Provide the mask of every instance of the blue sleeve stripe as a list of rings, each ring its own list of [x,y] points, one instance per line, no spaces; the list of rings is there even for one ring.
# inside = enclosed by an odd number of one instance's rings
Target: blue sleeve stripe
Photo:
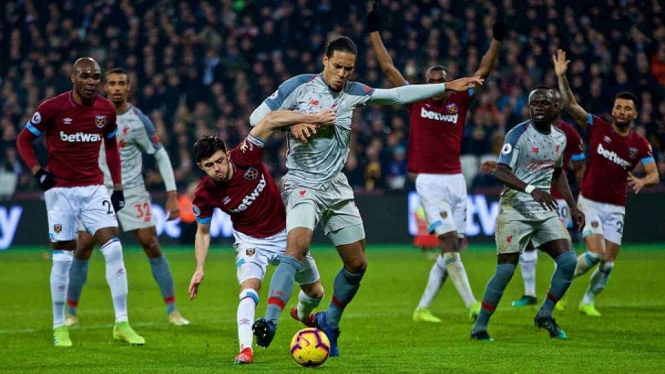
[[[646,157],[641,159],[641,163],[644,165],[655,162],[655,160],[653,156],[649,156],[651,157]]]
[[[440,220],[437,220],[428,226],[428,231],[429,233],[433,233],[435,229],[443,224],[444,223]]]
[[[588,125],[593,125],[593,116],[592,114],[588,114],[588,119],[587,121]]]
[[[42,134],[42,132],[29,122],[26,124],[26,128],[34,135],[37,136],[41,136]]]
[[[107,134],[104,136],[108,139],[112,139],[111,138],[115,137],[118,131],[117,127],[113,132]]]
[[[210,224],[212,219],[212,215],[211,217],[203,218],[196,217],[196,221],[201,224]]]
[[[574,161],[580,161],[585,159],[585,155],[582,153],[580,154],[575,154],[571,156],[571,160]]]
[[[474,89],[471,88],[468,90],[469,96],[473,96],[475,93]]]

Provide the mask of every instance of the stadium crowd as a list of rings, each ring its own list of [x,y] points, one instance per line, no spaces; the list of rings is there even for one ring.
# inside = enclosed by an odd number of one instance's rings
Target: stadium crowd
[[[103,70],[119,66],[129,70],[134,87],[131,101],[149,115],[171,157],[179,190],[183,191],[200,175],[191,154],[195,138],[215,132],[233,147],[249,133],[248,116],[283,81],[297,74],[321,72],[321,57],[327,40],[333,35],[348,35],[360,47],[355,79],[375,87],[389,87],[371,49],[363,19],[372,3],[328,0],[253,0],[184,1],[162,0],[37,1],[25,0],[4,3],[0,32],[0,168],[0,195],[10,195],[15,191],[38,190],[33,177],[16,155],[15,137],[42,100],[71,89],[70,72],[75,58],[88,55],[100,62]],[[503,1],[381,0],[380,5],[387,22],[381,35],[396,64],[410,82],[421,83],[426,67],[443,63],[454,78],[475,72],[491,40],[492,24],[499,10],[510,27],[498,62],[472,106],[468,118],[462,148],[462,169],[471,189],[498,185],[494,177],[478,172],[480,162],[497,156],[507,130],[528,118],[527,93],[540,83],[557,87],[550,56],[559,48],[566,49],[571,60],[569,79],[579,101],[589,112],[608,115],[616,92],[633,91],[640,99],[635,129],[650,140],[662,177],[665,173],[665,39],[664,10],[658,0],[623,0],[558,2],[554,0]],[[406,150],[409,128],[407,111],[402,107],[369,106],[357,112],[353,122],[352,145],[345,171],[352,186],[359,190],[405,191],[413,188],[406,169]],[[284,136],[279,135],[269,143],[267,163],[276,177],[285,174]],[[145,160],[148,189],[163,191],[162,182],[151,157]],[[42,145],[40,157],[47,157]]]

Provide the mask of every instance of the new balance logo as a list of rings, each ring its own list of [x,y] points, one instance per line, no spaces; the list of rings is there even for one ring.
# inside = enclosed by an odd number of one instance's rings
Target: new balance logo
[[[100,134],[93,134],[80,132],[72,134],[67,134],[61,130],[60,135],[60,139],[65,142],[100,142],[102,139]]]
[[[458,114],[451,114],[445,115],[437,112],[431,111],[428,110],[423,107],[421,107],[421,117],[424,118],[437,120],[445,122],[456,123],[457,123],[458,118]]]
[[[618,154],[613,151],[603,148],[602,144],[599,144],[597,149],[597,153],[602,156],[611,161],[617,164],[623,168],[626,169],[630,168],[631,164],[631,163],[625,160],[618,156]]]
[[[254,190],[249,194],[244,197],[240,205],[236,208],[231,210],[232,213],[239,213],[245,210],[258,198],[260,194],[267,185],[264,175],[261,175],[260,181]]]

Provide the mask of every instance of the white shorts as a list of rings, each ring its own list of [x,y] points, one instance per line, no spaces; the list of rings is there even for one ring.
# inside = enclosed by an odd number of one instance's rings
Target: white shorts
[[[265,275],[268,265],[278,265],[283,254],[286,248],[287,238],[286,230],[275,235],[265,238],[255,238],[238,232],[234,232],[235,241],[234,245],[236,257],[236,270],[238,282],[240,284],[249,279],[258,279],[262,281]],[[315,262],[310,253],[307,253],[302,269],[295,275],[295,280],[298,285],[312,284],[319,280],[320,276]]]
[[[116,215],[123,232],[127,232],[155,226],[152,216],[151,207],[151,198],[145,187],[139,187],[130,189],[123,190],[125,201],[125,207],[119,211]],[[82,222],[79,223],[79,231],[86,231],[90,232]],[[110,196],[114,190],[108,189],[107,191]]]
[[[118,225],[111,201],[106,189],[103,185],[72,187],[54,187],[44,193],[46,205],[49,229],[49,237],[52,242],[76,240],[79,221],[93,234],[99,229],[107,227],[117,227]]]
[[[625,207],[611,204],[597,202],[587,199],[580,195],[578,201],[578,207],[585,215],[585,225],[583,231],[583,237],[594,234],[598,234],[603,235],[604,239],[621,246],[624,225]]]
[[[570,210],[565,200],[563,199],[557,199],[558,206],[557,210],[558,216],[563,225],[568,229],[573,228],[573,222]]]
[[[418,174],[416,181],[416,189],[427,218],[429,233],[433,232],[438,236],[455,230],[460,238],[464,237],[466,225],[467,192],[465,180],[463,174],[454,174],[450,175],[438,174]]]

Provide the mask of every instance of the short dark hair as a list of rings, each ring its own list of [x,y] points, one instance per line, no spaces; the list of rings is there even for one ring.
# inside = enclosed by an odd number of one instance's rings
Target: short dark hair
[[[429,74],[430,72],[437,71],[441,71],[445,73],[447,75],[449,72],[447,68],[445,66],[441,65],[433,65],[435,66],[431,66],[427,71],[426,74]]]
[[[355,43],[349,38],[345,36],[340,36],[329,41],[326,46],[325,50],[325,54],[328,58],[332,58],[334,51],[345,52],[350,53],[357,56],[357,47]]]
[[[538,90],[544,90],[548,92],[548,99],[549,99],[554,103],[560,103],[561,99],[560,95],[558,96],[559,100],[557,100],[557,96],[558,92],[555,93],[555,90],[548,86],[543,84],[541,84],[537,86],[529,93],[528,97],[528,101],[530,104],[530,99],[534,92]]]
[[[120,67],[115,67],[117,68],[113,68],[107,71],[105,75],[107,76],[111,74],[121,74],[128,75],[128,73],[125,69]]]
[[[631,92],[626,91],[618,93],[615,97],[615,101],[617,99],[622,99],[629,100],[633,101],[635,108],[637,108],[639,102],[638,101],[638,97],[634,94]]]
[[[227,148],[224,142],[218,137],[214,135],[206,135],[199,139],[194,145],[194,152],[197,164],[199,163],[204,159],[210,158],[218,151],[226,152]]]

